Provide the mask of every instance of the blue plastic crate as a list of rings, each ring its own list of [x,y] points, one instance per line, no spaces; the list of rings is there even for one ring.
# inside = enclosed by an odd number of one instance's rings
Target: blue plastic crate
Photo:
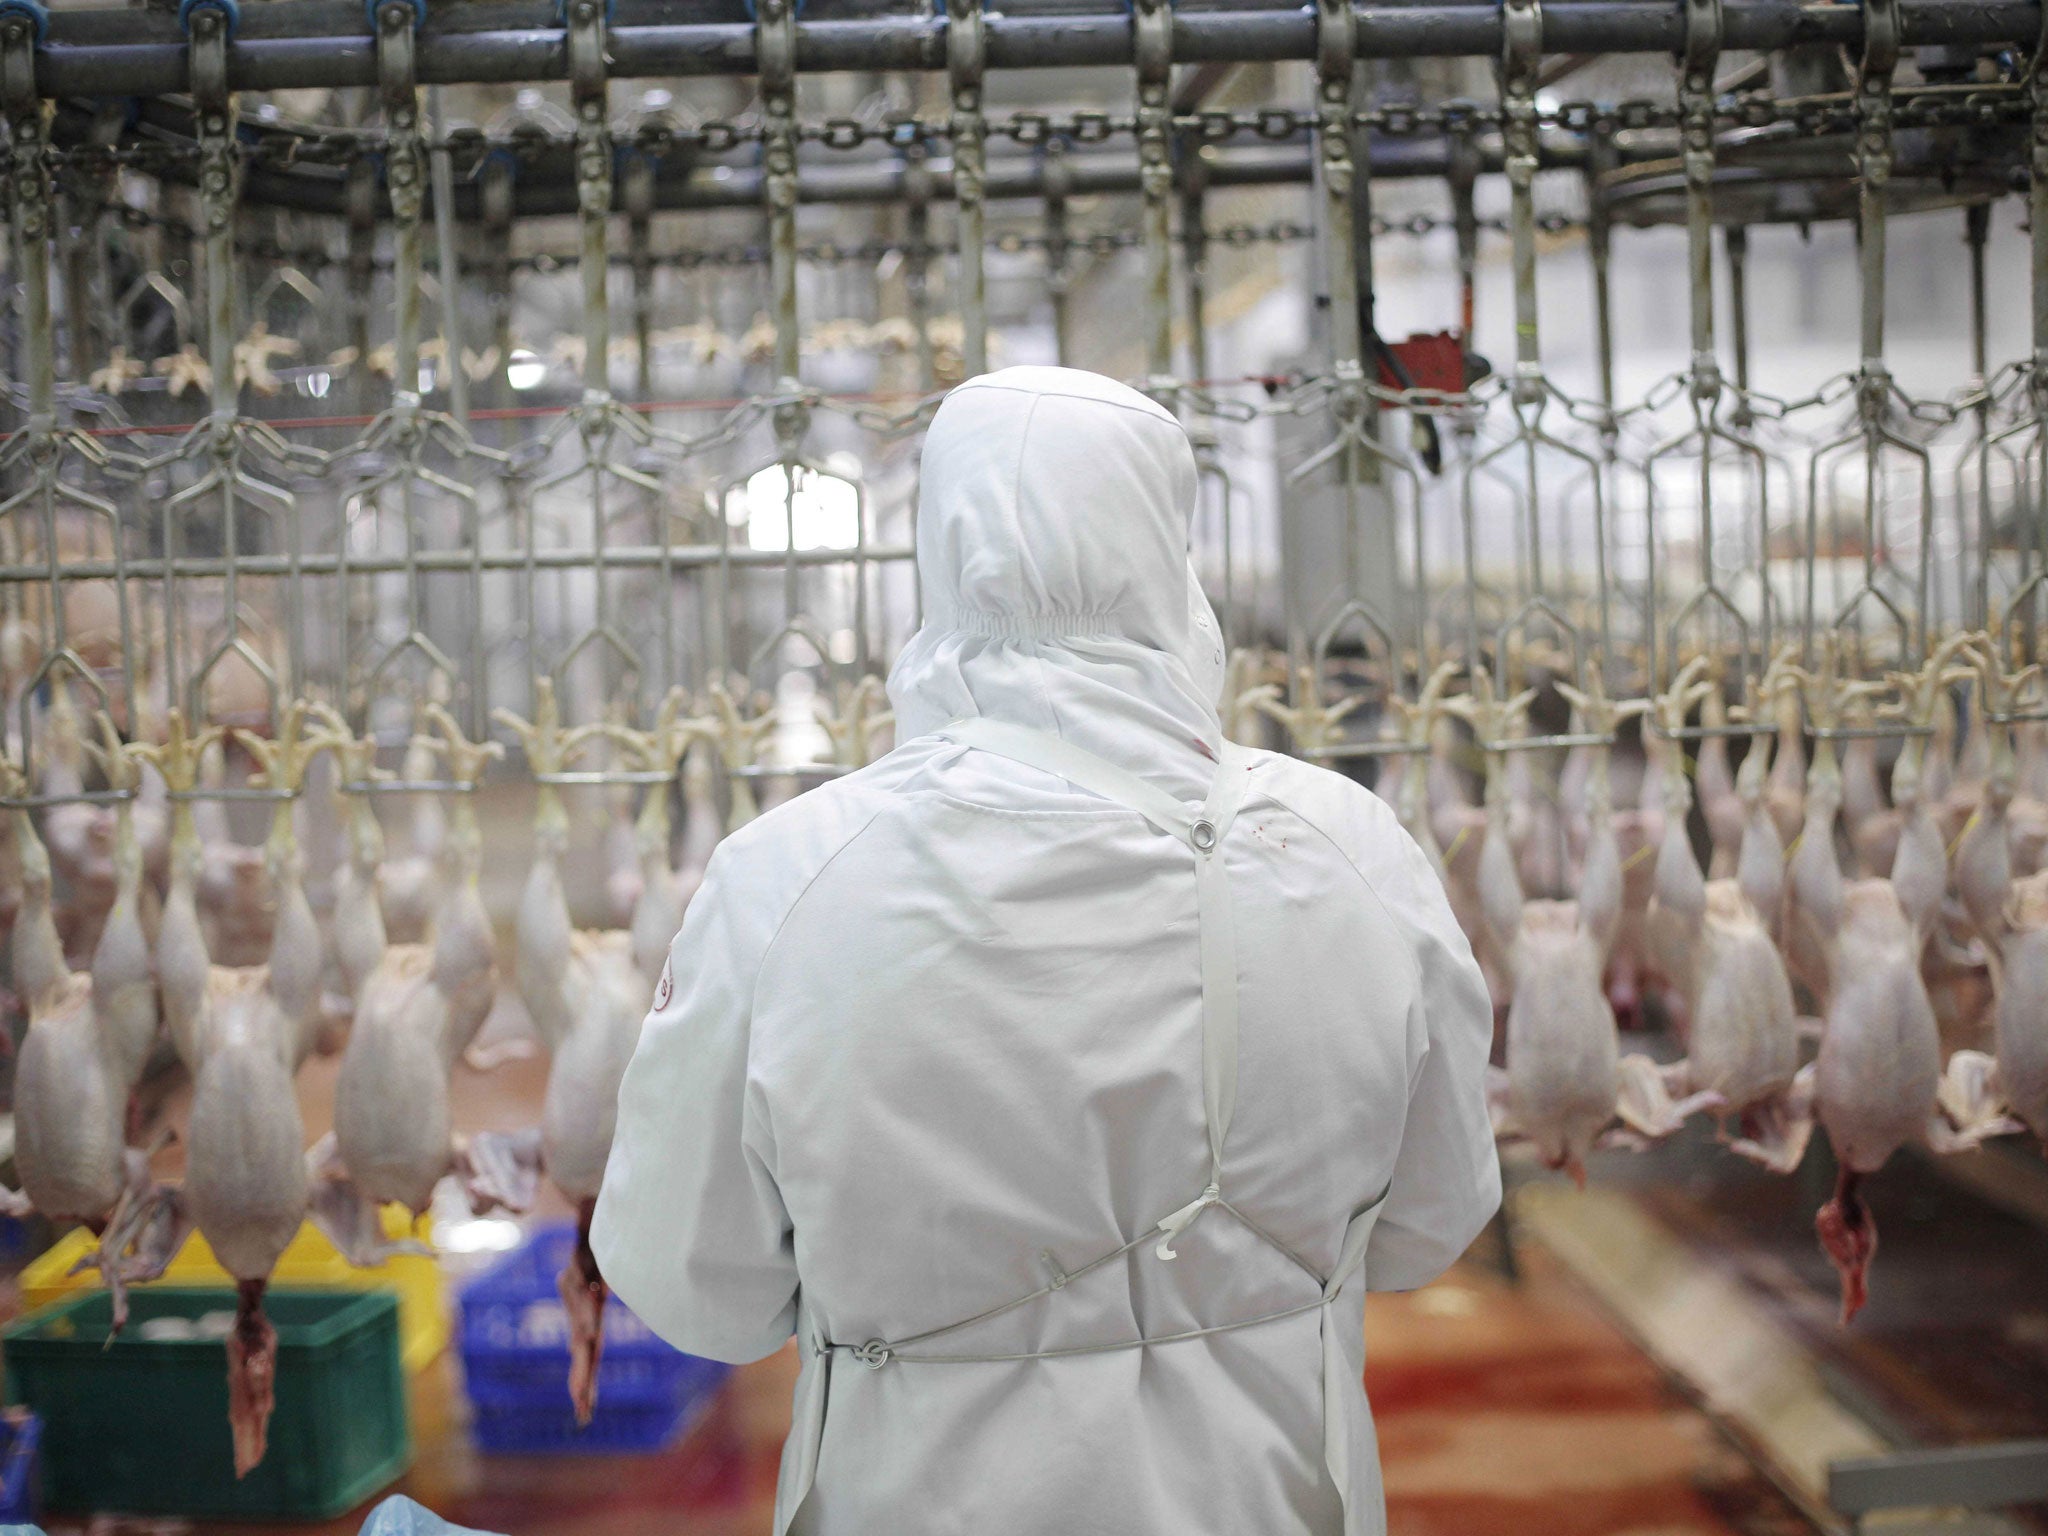
[[[40,1245],[37,1240],[48,1228],[38,1222],[14,1217],[0,1217],[0,1269],[12,1270],[21,1268],[36,1256]]]
[[[34,1525],[40,1512],[40,1448],[42,1425],[41,1419],[32,1413],[13,1418],[0,1418],[0,1525]]]
[[[576,1242],[574,1227],[565,1223],[536,1229],[518,1248],[460,1288],[459,1346],[473,1415],[472,1431],[479,1448],[488,1451],[633,1451],[660,1448],[689,1426],[723,1383],[729,1367],[679,1352],[659,1339],[615,1297],[604,1308],[605,1340],[599,1368],[597,1409],[589,1426],[576,1426],[568,1391],[568,1326],[555,1283]]]
[[[553,1452],[590,1454],[644,1452],[662,1449],[686,1433],[707,1412],[729,1373],[727,1365],[684,1355],[685,1364],[668,1399],[649,1402],[621,1402],[608,1399],[602,1382],[596,1409],[588,1426],[577,1426],[564,1385],[559,1403],[473,1402],[472,1437],[479,1450],[487,1453],[524,1454]]]

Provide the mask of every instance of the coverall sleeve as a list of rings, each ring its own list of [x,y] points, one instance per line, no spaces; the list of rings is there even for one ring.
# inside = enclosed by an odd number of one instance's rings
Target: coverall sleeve
[[[1408,1290],[1428,1284],[1454,1263],[1500,1206],[1500,1167],[1486,1102],[1486,1074],[1493,1033],[1493,1012],[1489,990],[1439,881],[1420,849],[1388,813],[1374,826],[1370,879],[1394,921],[1404,929],[1418,964],[1418,981],[1409,1021],[1410,1035],[1422,1039],[1421,1063],[1412,1073],[1404,1132],[1389,1190],[1368,1249],[1365,1271],[1370,1290]]]
[[[748,860],[730,861],[720,848],[691,902],[620,1090],[615,1137],[592,1224],[591,1245],[608,1286],[657,1334],[687,1353],[739,1363],[774,1353],[795,1329],[797,1281],[791,1225],[774,1178],[774,1148],[749,1081],[750,1016],[756,974],[773,932],[764,892],[749,891]]]

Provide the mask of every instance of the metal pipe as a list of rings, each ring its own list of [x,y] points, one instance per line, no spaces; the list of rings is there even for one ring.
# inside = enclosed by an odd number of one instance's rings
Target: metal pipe
[[[923,146],[916,146],[906,152],[902,176],[906,207],[906,254],[905,277],[906,303],[910,320],[916,334],[920,394],[930,394],[936,387],[936,368],[930,328],[931,317],[929,271],[930,235],[929,205],[932,194],[933,177],[926,164]]]
[[[1172,371],[1172,260],[1171,203],[1174,179],[1171,140],[1171,7],[1166,0],[1135,0],[1132,24],[1137,35],[1137,128],[1142,215],[1141,223],[1145,270],[1143,292],[1147,374],[1152,388],[1164,398]]]
[[[50,302],[49,241],[51,217],[50,185],[43,157],[45,123],[29,91],[29,61],[33,23],[18,11],[0,19],[0,103],[9,118],[11,225],[19,236],[19,280],[22,290],[22,371],[28,390],[29,431],[47,433],[54,427],[55,364]]]
[[[652,357],[653,278],[652,227],[653,195],[653,164],[643,155],[635,155],[625,164],[621,192],[628,212],[628,244],[632,284],[637,396],[643,400],[653,398]]]
[[[158,96],[190,89],[183,40],[168,14],[112,9],[56,12],[37,60],[36,85],[41,95]],[[357,9],[320,0],[276,0],[251,9],[230,52],[228,85],[235,90],[374,85],[375,48]],[[543,5],[463,3],[437,7],[419,37],[418,78],[422,84],[501,83],[567,78],[565,34]],[[620,4],[608,37],[613,79],[757,74],[755,31],[718,0],[643,0]],[[947,24],[939,17],[859,14],[821,2],[795,30],[796,72],[942,70],[947,65]],[[985,64],[995,70],[1134,64],[1134,39],[1126,12],[1074,15],[1013,9],[984,18]],[[1362,57],[1499,57],[1504,41],[1499,6],[1474,0],[1408,5],[1390,2],[1353,6]],[[1313,59],[1317,27],[1312,9],[1175,10],[1171,29],[1171,55],[1183,64]],[[1675,53],[1684,46],[1684,13],[1666,0],[1552,0],[1545,8],[1545,46],[1566,53]],[[1864,8],[1789,0],[1729,0],[1724,45],[1728,51],[1772,51],[1807,45],[1859,47],[1864,39]],[[2032,45],[2041,32],[2039,0],[1907,0],[1900,8],[1904,46]]]
[[[386,128],[385,179],[393,213],[394,267],[394,348],[393,387],[395,396],[410,397],[418,394],[421,311],[419,280],[423,265],[421,225],[425,190],[425,152],[418,119],[419,104],[414,71],[416,11],[406,3],[385,3],[377,9],[381,71],[380,85]]]
[[[341,187],[341,210],[347,218],[346,253],[347,310],[349,345],[357,359],[366,361],[371,350],[371,300],[375,269],[377,175],[374,163],[366,158],[349,166]],[[366,367],[354,371],[351,395],[358,412],[370,410],[370,370]],[[251,178],[244,177],[244,196],[248,195]]]
[[[1511,24],[1499,67],[1511,208],[1510,222],[1515,319],[1516,351],[1514,398],[1518,405],[1534,407],[1543,400],[1538,328],[1537,259],[1532,186],[1538,168],[1534,73],[1544,49],[1551,45],[1546,34],[1548,14],[1538,0],[1503,0],[1502,14]],[[1531,550],[1540,560],[1540,545]]]
[[[1206,321],[1206,280],[1208,256],[1205,193],[1209,178],[1206,161],[1192,146],[1183,144],[1180,203],[1184,272],[1183,289],[1188,341],[1188,378],[1199,381],[1207,378],[1209,367]],[[1229,580],[1226,560],[1226,587]]]
[[[1722,0],[1687,0],[1688,39],[1679,84],[1683,160],[1686,189],[1693,397],[1703,402],[1718,401],[1722,384],[1715,338],[1712,249],[1715,168],[1714,77],[1720,56],[1724,13]],[[1703,526],[1702,559],[1711,557],[1711,528]],[[1703,463],[1711,455],[1708,445],[1702,442]]]
[[[980,0],[953,0],[944,29],[945,58],[952,100],[951,128],[954,157],[953,193],[957,205],[960,291],[958,296],[963,331],[962,362],[964,376],[973,377],[987,371],[987,327],[985,253],[985,118],[982,111],[982,82],[987,60],[988,21]]]
[[[573,107],[576,119],[576,180],[581,241],[579,265],[583,302],[583,385],[588,397],[604,396],[609,390],[608,219],[614,199],[612,139],[609,124],[604,12],[597,0],[575,0],[569,11]]]
[[[1991,543],[1991,401],[1985,387],[1989,374],[1986,258],[1992,211],[1989,203],[1976,203],[1966,209],[1966,237],[1970,258],[1971,325],[1973,389],[1978,398],[1974,408],[1979,507],[1978,527],[1974,530],[1966,528],[1963,505],[1957,507],[1958,563],[1960,576],[1963,551],[1973,534],[1977,541],[1977,575],[1968,606],[1959,607],[1958,617],[1981,628],[1989,625],[1989,586]]]
[[[1459,289],[1459,336],[1470,350],[1476,324],[1476,287],[1479,227],[1476,200],[1476,183],[1484,162],[1469,133],[1459,130],[1445,144],[1445,173],[1452,201]],[[1384,159],[1376,155],[1373,164],[1375,174],[1388,174]]]
[[[794,388],[799,370],[800,344],[798,298],[796,205],[798,201],[794,71],[792,61],[795,0],[765,0],[758,10],[756,23],[761,61],[761,88],[766,117],[762,187],[769,227],[770,281],[770,311],[774,327],[774,363],[778,389]]]
[[[595,561],[595,551],[588,546],[482,550],[424,549],[411,556],[313,553],[300,556],[295,569],[304,577],[450,573],[468,574],[473,570],[518,572],[530,568],[587,571]],[[608,546],[603,557],[607,565],[620,568],[703,568],[727,562],[735,566],[780,568],[792,558],[800,565],[845,565],[851,552],[832,548],[797,550],[793,556],[780,549],[760,551],[738,546],[723,554],[717,545]],[[117,563],[109,558],[66,559],[60,571],[65,582],[113,579],[123,571],[130,579],[223,579],[230,564],[225,557],[178,556],[168,559],[149,555]],[[289,577],[295,567],[289,554],[245,553],[234,559],[233,566],[242,577]],[[47,564],[0,565],[0,585],[49,581]],[[911,546],[870,545],[862,558],[877,562],[900,562],[915,559]]]
[[[483,168],[479,189],[480,211],[484,237],[487,305],[491,318],[491,350],[495,357],[492,375],[495,397],[501,404],[510,398],[507,370],[512,349],[511,230],[515,197],[512,166],[508,158],[494,156]]]
[[[1603,429],[1604,451],[1612,457],[1616,430],[1612,422],[1616,405],[1611,267],[1613,221],[1600,183],[1602,176],[1618,162],[1612,134],[1599,134],[1591,144],[1586,176],[1588,216],[1588,242],[1593,278],[1596,359],[1601,405],[1608,419]]]
[[[1326,3],[1316,11],[1321,36],[1318,59],[1316,178],[1322,206],[1321,226],[1331,361],[1336,377],[1351,387],[1362,377],[1362,344],[1358,298],[1357,250],[1354,234],[1353,184],[1355,171],[1351,148],[1353,77],[1357,58],[1354,14],[1342,3]]]
[[[1745,226],[1731,225],[1724,230],[1724,244],[1728,268],[1733,361],[1738,398],[1731,420],[1739,429],[1753,425],[1753,414],[1749,407],[1750,372],[1749,313],[1747,280],[1748,234]]]
[[[1056,363],[1072,367],[1074,362],[1070,326],[1071,250],[1068,220],[1068,197],[1071,184],[1067,147],[1062,141],[1054,140],[1046,146],[1042,176],[1044,186],[1047,286],[1052,312]]]
[[[437,247],[437,280],[441,286],[444,363],[448,370],[448,387],[451,413],[466,431],[469,423],[469,380],[463,356],[459,311],[460,281],[455,232],[452,157],[445,144],[439,87],[428,92],[429,122],[436,139],[444,142],[430,152],[430,176]]]
[[[2037,588],[2029,586],[2033,547],[2040,536],[2044,507],[2048,502],[2048,5],[2044,5],[2041,27],[2028,80],[2032,110],[2031,142],[2031,185],[2029,194],[2032,363],[2029,379],[2029,402],[2035,419],[2030,494],[2023,503],[2027,531],[2016,535],[2020,592],[2026,593],[2025,636],[2029,659],[2037,655],[2038,639],[2036,616],[2040,606]],[[2010,602],[2004,623],[2011,619]]]
[[[238,166],[229,102],[215,85],[200,97],[201,161],[199,175],[205,243],[205,290],[207,302],[207,354],[212,377],[211,406],[216,417],[227,421],[237,414],[239,393],[235,378],[236,306],[233,240],[237,199],[236,174]],[[198,10],[193,17],[194,50],[220,49],[227,18],[217,7]]]

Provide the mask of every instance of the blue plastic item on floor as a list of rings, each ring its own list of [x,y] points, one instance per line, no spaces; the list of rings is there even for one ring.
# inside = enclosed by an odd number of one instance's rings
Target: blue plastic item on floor
[[[34,1413],[0,1419],[0,1536],[31,1529],[40,1512],[40,1449],[42,1422]]]
[[[37,1223],[16,1217],[0,1217],[0,1267],[19,1268],[35,1256],[38,1248],[37,1240],[43,1228]]]
[[[472,1435],[480,1450],[503,1453],[651,1451],[665,1446],[696,1421],[729,1375],[729,1366],[681,1353],[659,1339],[615,1297],[606,1305],[596,1411],[589,1426],[577,1426],[568,1392],[568,1325],[555,1283],[576,1242],[574,1226],[565,1222],[536,1229],[523,1244],[463,1286],[459,1294],[459,1345],[472,1412]]]
[[[360,1536],[494,1536],[472,1528],[456,1526],[408,1497],[394,1494],[375,1506],[361,1529]]]

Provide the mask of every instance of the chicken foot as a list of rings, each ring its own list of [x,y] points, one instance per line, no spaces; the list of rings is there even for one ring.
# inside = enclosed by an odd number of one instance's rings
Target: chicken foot
[[[385,1236],[378,1203],[366,1197],[349,1177],[334,1135],[330,1130],[306,1153],[308,1216],[351,1265],[363,1268],[373,1267],[396,1255],[432,1256],[432,1248],[415,1238],[391,1239]]]
[[[95,1234],[98,1240],[93,1249],[79,1258],[67,1273],[74,1276],[89,1269],[98,1271],[111,1300],[110,1339],[124,1330],[128,1316],[127,1288],[161,1278],[193,1229],[195,1223],[182,1189],[156,1183],[151,1172],[151,1156],[175,1138],[166,1126],[148,1147],[131,1147],[125,1151],[122,1195]]]
[[[588,1239],[596,1200],[587,1198],[579,1202],[576,1241],[570,1259],[558,1277],[557,1284],[570,1330],[570,1392],[578,1426],[589,1424],[597,1398],[597,1374],[603,1346],[603,1312],[609,1292]]]
[[[1868,1270],[1877,1248],[1876,1224],[1859,1191],[1866,1176],[1844,1165],[1838,1171],[1834,1195],[1816,1213],[1815,1228],[1820,1244],[1839,1274],[1841,1299],[1840,1322],[1848,1326],[1868,1301]]]
[[[350,1174],[331,1131],[305,1154],[311,1187],[306,1213],[352,1265],[370,1268],[394,1254],[432,1252],[412,1239],[388,1240],[383,1235],[380,1212],[384,1201],[366,1189]],[[515,1216],[529,1211],[537,1197],[543,1169],[540,1131],[528,1129],[514,1132],[484,1132],[453,1138],[444,1171],[459,1179],[472,1212],[479,1215],[501,1209]]]

